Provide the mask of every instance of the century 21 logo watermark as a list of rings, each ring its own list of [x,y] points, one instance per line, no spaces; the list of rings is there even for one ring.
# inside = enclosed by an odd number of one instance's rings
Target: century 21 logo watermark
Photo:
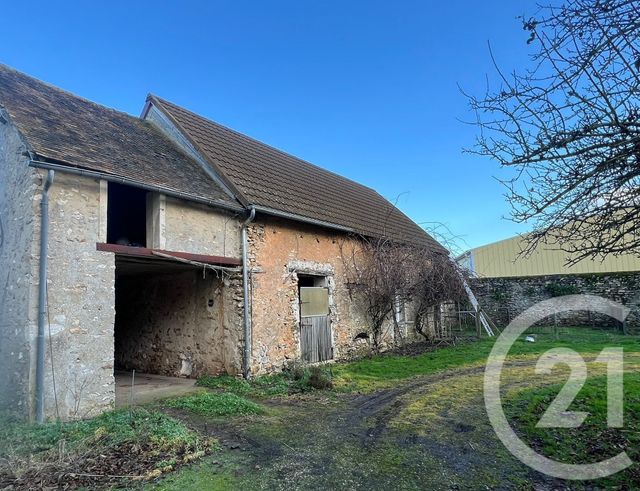
[[[507,355],[514,342],[529,328],[550,315],[570,311],[589,311],[610,316],[622,322],[629,313],[629,309],[613,301],[600,297],[588,295],[569,295],[540,302],[513,320],[498,338],[489,356],[484,377],[484,398],[488,417],[497,435],[508,450],[523,463],[542,473],[562,479],[587,480],[609,476],[626,468],[633,463],[624,450],[615,456],[600,462],[584,464],[570,464],[556,461],[538,453],[521,440],[508,423],[502,407],[500,389],[500,376]],[[567,410],[587,379],[587,366],[580,354],[568,348],[555,348],[544,353],[537,362],[536,373],[549,374],[554,366],[561,363],[570,367],[570,377],[538,423],[539,427],[575,428],[580,426],[589,414],[582,412],[572,412]],[[623,353],[621,348],[611,347],[603,350],[595,361],[607,364],[607,423],[609,427],[623,427]]]

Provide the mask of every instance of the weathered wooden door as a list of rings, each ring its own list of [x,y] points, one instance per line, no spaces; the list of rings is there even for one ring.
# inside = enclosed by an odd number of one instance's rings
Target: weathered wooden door
[[[304,362],[312,363],[331,359],[333,356],[331,338],[331,329],[329,315],[329,299],[328,288],[324,287],[300,287],[300,333],[301,355]]]

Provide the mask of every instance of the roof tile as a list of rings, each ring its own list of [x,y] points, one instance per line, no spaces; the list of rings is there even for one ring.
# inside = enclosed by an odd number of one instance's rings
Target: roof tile
[[[38,158],[128,178],[138,182],[161,187],[197,198],[224,203],[234,202],[207,174],[200,164],[185,153],[150,123],[141,119],[97,104],[59,89],[0,64],[0,106],[4,107]]]
[[[204,155],[214,168],[228,178],[249,203],[260,206],[344,227],[366,236],[385,236],[398,240],[427,245],[444,251],[441,245],[391,203],[372,189],[290,155],[198,115],[172,103],[154,96],[150,96],[151,102],[164,112]]]

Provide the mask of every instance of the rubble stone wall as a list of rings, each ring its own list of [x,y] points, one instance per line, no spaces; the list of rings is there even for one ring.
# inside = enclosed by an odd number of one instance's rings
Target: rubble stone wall
[[[96,243],[100,241],[101,194],[98,180],[57,172],[50,193],[49,215],[50,225],[49,246],[48,301],[49,305],[45,370],[45,385],[46,389],[45,408],[48,417],[54,417],[58,412],[62,419],[84,418],[96,414],[112,407],[115,399],[113,329],[115,312],[114,305],[115,294],[114,285],[115,260],[113,254],[96,250]],[[54,376],[57,393],[54,398]]]
[[[330,316],[334,354],[334,359],[344,359],[368,353],[371,347],[370,327],[361,305],[348,291],[342,253],[358,246],[357,240],[340,233],[321,228],[273,218],[262,218],[249,226],[249,258],[251,269],[252,343],[252,369],[255,374],[281,369],[286,363],[300,359],[298,274],[317,275],[325,278],[329,290]],[[385,325],[381,342],[388,347],[393,339],[393,324],[391,320]],[[413,330],[405,325],[408,340],[416,340]]]
[[[188,270],[178,273],[125,275],[116,279],[116,368],[170,376],[194,378],[206,374],[216,374],[234,370],[233,359],[227,371],[225,352],[224,312],[227,307],[223,293],[224,282],[211,271],[204,273],[199,270]]]
[[[10,122],[8,116],[0,110],[5,122],[0,122],[0,410],[6,410],[26,418],[32,411],[32,397],[30,391],[32,376],[31,354],[35,347],[35,328],[37,321],[38,244],[39,236],[37,217],[40,195],[41,177],[36,170],[28,166],[29,160],[25,155],[27,148],[16,129]]]
[[[498,278],[477,278],[472,280],[471,286],[479,302],[498,326],[503,327],[519,314],[540,301],[569,294],[587,294],[601,296],[620,303],[632,309],[626,321],[628,329],[636,331],[640,329],[640,272],[630,272],[628,273],[619,273],[568,275]],[[571,325],[575,326],[612,327],[618,326],[618,322],[609,317],[584,311],[562,313],[544,321],[549,324]]]

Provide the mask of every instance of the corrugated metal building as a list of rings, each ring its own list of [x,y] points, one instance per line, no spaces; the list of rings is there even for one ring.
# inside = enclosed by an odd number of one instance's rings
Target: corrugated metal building
[[[608,256],[603,260],[597,259],[593,260],[585,259],[570,267],[565,264],[569,256],[566,252],[554,249],[553,246],[541,244],[528,256],[518,256],[526,245],[524,236],[517,236],[475,248],[459,256],[458,262],[477,276],[481,278],[521,277],[578,274],[630,272],[640,271],[640,258],[632,254],[628,254],[616,256]]]

